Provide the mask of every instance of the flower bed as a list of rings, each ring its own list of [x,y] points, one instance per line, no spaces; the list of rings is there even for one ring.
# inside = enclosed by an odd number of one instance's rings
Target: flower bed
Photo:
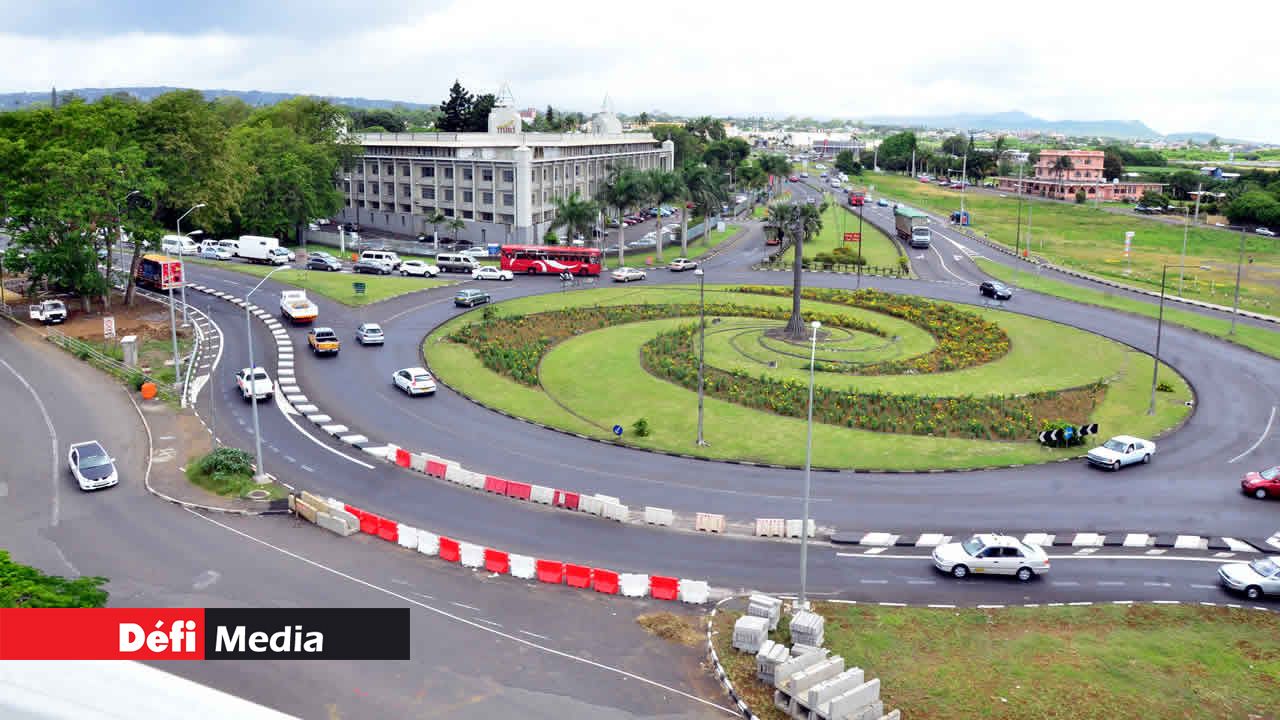
[[[1105,385],[1099,383],[1061,391],[1036,392],[1016,396],[944,397],[883,393],[859,393],[814,386],[814,420],[827,424],[889,433],[1023,441],[1032,439],[1048,420],[1064,417],[1089,417],[1105,394]],[[776,379],[763,374],[754,377],[743,371],[704,367],[704,389],[707,395],[750,408],[795,418],[806,418],[808,405],[808,385],[798,381]],[[641,347],[642,362],[648,372],[692,390],[697,390],[696,323],[654,336]]]
[[[856,366],[856,373],[863,375],[890,375],[910,373],[929,373],[958,370],[991,362],[1004,356],[1010,350],[1010,341],[1006,333],[996,324],[964,310],[918,298],[872,290],[853,291],[821,288],[802,289],[802,299],[843,305],[879,312],[910,322],[932,335],[938,343],[932,351],[912,358],[889,360]],[[734,289],[739,292],[789,298],[793,291],[784,287],[758,286],[742,286]],[[820,371],[842,370],[832,366],[818,365]]]

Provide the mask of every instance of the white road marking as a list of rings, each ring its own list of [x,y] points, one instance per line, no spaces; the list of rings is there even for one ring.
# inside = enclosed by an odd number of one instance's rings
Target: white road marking
[[[738,717],[738,713],[716,703],[628,671],[532,642],[500,630],[493,629],[460,616],[413,599],[389,589],[358,578],[326,565],[238,530],[217,520],[184,507],[192,515],[251,541],[329,573],[416,606],[445,618],[555,656],[617,674],[675,694],[697,703],[723,711],[732,716]]]
[[[451,604],[463,608],[475,611],[480,611],[480,608],[461,603],[451,601],[450,605]]]
[[[280,404],[284,402],[278,393],[276,395],[276,401],[282,411],[282,415],[297,431],[317,445],[332,453],[341,457],[353,463],[370,470],[374,469],[374,466],[354,458],[327,445],[306,431],[295,421],[293,416],[287,412],[284,412],[284,408]],[[244,424],[242,420],[240,424]]]
[[[198,576],[193,584],[193,589],[202,591],[217,582],[220,578],[220,573],[213,570],[208,570]]]
[[[1147,587],[1170,587],[1172,584],[1165,582],[1160,582],[1146,581],[1142,584]]]
[[[1190,584],[1189,587],[1196,589],[1217,589],[1218,586],[1214,585],[1202,584]]]
[[[1070,586],[1072,587],[1081,585],[1080,583],[1075,581],[1051,581],[1050,584],[1057,586],[1061,586],[1065,587]]]
[[[485,619],[480,618],[476,618],[477,622],[482,622],[496,627],[501,628],[504,627],[499,623]]]
[[[546,636],[524,630],[519,630],[519,632],[526,635],[544,640],[550,640],[550,638]]]
[[[1122,586],[1126,584],[1124,581],[1098,581],[1096,584],[1100,586]]]
[[[913,585],[929,585],[936,584],[937,581],[933,580],[908,579],[906,583]]]
[[[8,363],[1,357],[0,362],[24,387],[34,400],[44,420],[51,444],[51,473],[52,495],[50,519],[50,527],[57,527],[60,521],[59,466],[59,444],[56,431],[46,407],[29,382]],[[67,565],[75,571],[74,567],[63,558]]]
[[[971,286],[976,286],[979,284],[965,279],[954,272],[948,267],[942,255],[932,243],[930,248],[938,258],[941,265],[944,270],[953,277],[965,284]]]
[[[1222,563],[1219,559],[1211,557],[1204,558],[1183,556],[1121,555],[1054,555],[1046,557],[1054,561],[1081,560],[1110,560],[1151,561],[1155,560],[1164,561],[1179,561],[1209,563]],[[836,557],[871,559],[899,559],[928,561],[929,557],[925,555],[866,555],[862,553],[855,553],[835,552]]]
[[[863,584],[888,584],[888,580],[880,579],[861,579],[859,582]]]
[[[1273,406],[1267,423],[1260,437],[1245,451],[1228,461],[1229,464],[1235,463],[1255,450],[1263,441],[1269,433],[1276,415],[1277,407]]]

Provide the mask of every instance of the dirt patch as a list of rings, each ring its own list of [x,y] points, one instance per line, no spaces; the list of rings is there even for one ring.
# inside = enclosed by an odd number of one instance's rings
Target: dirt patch
[[[59,328],[64,334],[88,341],[103,341],[103,318],[109,316],[114,318],[117,338],[135,334],[141,344],[149,340],[166,340],[170,339],[169,317],[167,309],[159,304],[137,297],[133,306],[125,306],[122,293],[112,297],[112,307],[104,313],[99,302],[95,302],[93,310],[87,313],[82,311],[80,303],[73,299],[67,299],[68,318]]]
[[[661,639],[691,647],[695,647],[705,641],[705,627],[700,616],[681,615],[669,612],[661,612],[642,615],[637,618],[637,622],[647,631]]]

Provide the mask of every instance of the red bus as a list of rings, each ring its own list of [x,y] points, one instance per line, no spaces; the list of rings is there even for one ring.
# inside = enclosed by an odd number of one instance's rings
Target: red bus
[[[860,206],[864,205],[865,197],[865,193],[863,192],[856,191],[849,194],[849,202],[850,206]]]
[[[525,245],[503,245],[501,249],[501,268],[516,273],[539,274],[556,274],[567,272],[577,275],[599,275],[602,268],[602,249],[595,248],[560,246]]]

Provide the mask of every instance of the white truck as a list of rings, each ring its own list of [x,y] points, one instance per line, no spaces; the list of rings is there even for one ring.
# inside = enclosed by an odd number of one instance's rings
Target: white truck
[[[314,322],[318,315],[318,308],[313,302],[309,300],[304,290],[286,290],[281,292],[280,308],[282,317],[294,324],[302,324]]]
[[[237,240],[236,255],[247,260],[252,263],[267,264],[285,264],[287,259],[272,253],[279,246],[278,239],[271,237],[244,235]]]
[[[59,300],[47,300],[37,304],[29,305],[29,318],[47,325],[64,322],[67,317],[67,312],[65,304]]]

